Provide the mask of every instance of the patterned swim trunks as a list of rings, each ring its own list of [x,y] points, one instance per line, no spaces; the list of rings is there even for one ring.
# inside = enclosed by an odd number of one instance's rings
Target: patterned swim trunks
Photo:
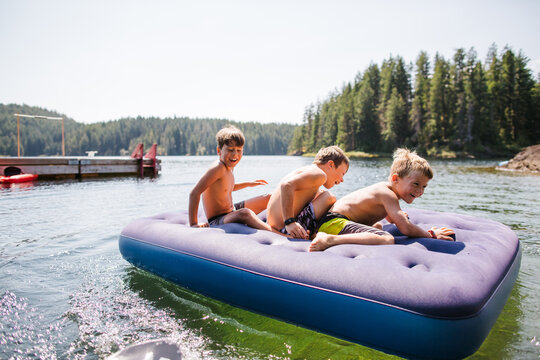
[[[305,230],[309,230],[309,234],[310,236],[314,235],[317,231],[317,221],[312,203],[310,202],[298,215],[296,218],[296,222],[300,224]],[[284,234],[288,234],[285,227],[279,231]]]

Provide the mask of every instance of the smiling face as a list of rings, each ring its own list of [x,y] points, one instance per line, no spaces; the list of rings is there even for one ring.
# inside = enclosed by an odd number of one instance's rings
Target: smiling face
[[[348,165],[344,162],[340,164],[340,165],[336,167],[334,161],[330,160],[324,165],[326,169],[325,172],[327,176],[327,180],[323,186],[328,189],[332,188],[335,185],[337,185],[343,182],[343,178],[348,170]]]
[[[243,153],[243,146],[238,146],[234,142],[229,145],[224,144],[222,148],[217,147],[217,150],[220,160],[224,165],[230,168],[234,168],[238,164],[242,157]]]
[[[420,197],[423,193],[428,184],[430,178],[424,175],[418,171],[414,171],[403,177],[400,177],[396,174],[392,174],[391,177],[392,188],[399,198],[405,201],[406,203],[411,204],[415,199]]]

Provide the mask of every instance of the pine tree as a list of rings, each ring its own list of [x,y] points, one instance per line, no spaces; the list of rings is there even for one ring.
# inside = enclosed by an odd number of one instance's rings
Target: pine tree
[[[502,97],[503,115],[500,125],[500,133],[505,145],[510,145],[515,140],[516,134],[515,132],[516,128],[517,115],[516,110],[516,100],[517,96],[516,92],[516,82],[517,76],[515,56],[513,52],[510,49],[506,48],[502,56],[501,69],[501,76],[500,80]]]
[[[437,54],[435,58],[435,66],[433,75],[430,86],[430,118],[427,124],[426,128],[429,140],[427,145],[439,148],[447,145],[453,130],[452,126],[453,104],[452,105],[453,96],[450,84],[450,67],[448,62],[442,57]]]
[[[391,151],[395,148],[403,145],[407,137],[408,129],[408,113],[406,103],[402,96],[399,93],[397,88],[393,88],[391,96],[387,106],[385,115],[386,121],[386,128],[383,133],[383,137],[386,145],[385,150],[387,151]]]
[[[423,151],[423,144],[424,140],[422,134],[428,114],[429,94],[430,79],[429,76],[429,59],[426,52],[421,52],[416,61],[416,73],[414,87],[414,95],[411,108],[410,117],[411,141],[411,145],[419,148],[420,151]]]
[[[502,141],[500,134],[501,123],[504,116],[504,108],[501,84],[501,63],[498,58],[496,45],[493,43],[488,52],[485,66],[486,68],[486,76],[488,93],[489,111],[489,121],[488,126],[495,130],[495,136],[490,143],[499,145]]]
[[[451,82],[453,99],[451,101],[454,105],[452,108],[455,131],[451,145],[456,149],[462,150],[464,145],[465,138],[467,131],[466,120],[467,108],[465,90],[465,83],[467,75],[467,70],[465,62],[466,55],[465,54],[465,49],[459,48],[454,55],[453,62],[451,69]]]
[[[344,88],[341,95],[338,98],[338,116],[337,143],[343,150],[350,151],[355,149],[354,138],[354,134],[353,111],[354,113],[353,104],[353,91],[351,85],[347,84]]]
[[[530,130],[531,135],[531,139],[530,143],[535,144],[540,143],[540,73],[537,78],[536,82],[531,92],[531,120],[532,124]]]
[[[515,98],[516,99],[515,106],[515,121],[514,125],[516,134],[515,141],[519,146],[525,146],[532,143],[535,143],[539,139],[534,137],[535,131],[535,125],[537,126],[534,121],[535,114],[533,112],[533,102],[532,95],[535,84],[532,72],[527,68],[528,58],[520,52],[515,60],[516,71]]]
[[[356,125],[355,141],[356,145],[355,149],[366,151],[372,151],[377,150],[379,145],[381,136],[378,122],[377,109],[379,74],[378,69],[376,65],[371,65],[365,72],[358,90],[355,96],[354,107],[354,114]]]
[[[494,128],[489,125],[489,108],[487,82],[482,64],[476,60],[476,52],[472,49],[468,52],[467,63],[467,76],[465,80],[466,116],[466,132],[464,138],[464,143],[466,147],[470,145],[490,144],[494,145],[494,141],[496,138]]]

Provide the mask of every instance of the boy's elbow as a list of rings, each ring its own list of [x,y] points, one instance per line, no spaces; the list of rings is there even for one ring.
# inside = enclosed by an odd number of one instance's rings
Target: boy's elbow
[[[194,189],[190,191],[189,196],[190,201],[195,200],[193,199],[197,199],[201,196],[200,195],[197,191],[194,190],[196,189]]]
[[[282,193],[287,193],[293,190],[293,185],[289,182],[285,182],[280,185],[280,189]]]
[[[390,234],[386,234],[388,235],[383,235],[381,238],[381,244],[384,245],[390,245],[395,244],[395,237]]]

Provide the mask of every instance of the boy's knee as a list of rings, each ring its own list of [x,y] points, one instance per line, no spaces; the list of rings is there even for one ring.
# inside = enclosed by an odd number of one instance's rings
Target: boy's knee
[[[240,221],[245,221],[256,216],[255,211],[254,213],[251,209],[245,208],[243,208],[236,211],[238,217]]]
[[[328,193],[328,201],[332,204],[334,204],[335,203],[337,199],[336,196],[329,192]]]
[[[326,190],[324,190],[321,194],[320,196],[323,201],[327,204],[329,204],[333,205],[337,199],[330,191]]]

